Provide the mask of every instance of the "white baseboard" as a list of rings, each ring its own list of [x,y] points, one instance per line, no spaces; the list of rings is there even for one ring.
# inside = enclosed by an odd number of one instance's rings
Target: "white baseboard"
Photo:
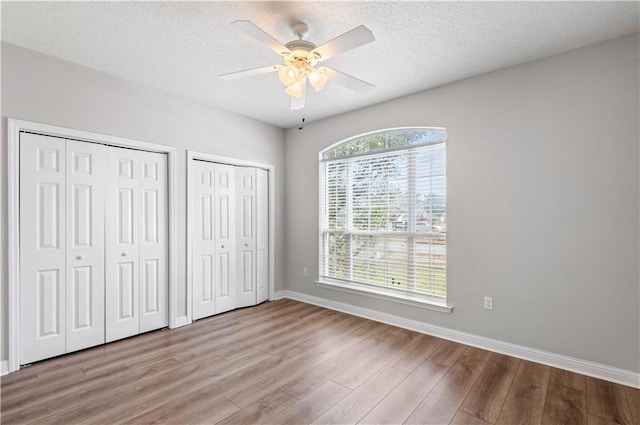
[[[188,318],[187,316],[180,316],[176,318],[174,326],[171,328],[173,329],[187,325],[191,324],[192,323]]]
[[[274,294],[278,298],[288,298],[392,325],[472,346],[491,351],[539,363],[636,388],[640,388],[640,373],[617,368],[606,365],[554,353],[514,344],[471,334],[397,316],[305,294],[294,291],[286,290]]]
[[[272,300],[278,300],[286,297],[286,293],[291,291],[286,291],[278,291],[273,294],[273,296]]]
[[[0,377],[9,373],[8,361],[4,360],[6,361],[0,361]]]

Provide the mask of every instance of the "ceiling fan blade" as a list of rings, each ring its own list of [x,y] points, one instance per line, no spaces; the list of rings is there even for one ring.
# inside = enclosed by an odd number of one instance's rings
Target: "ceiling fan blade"
[[[264,31],[251,22],[246,20],[239,20],[233,22],[231,25],[244,32],[272,50],[280,55],[293,53],[288,48]]]
[[[267,66],[239,71],[220,75],[219,78],[226,80],[233,80],[248,77],[270,72],[277,71],[280,65],[270,65]]]
[[[363,92],[371,90],[375,88],[375,86],[367,82],[354,77],[331,68],[326,68],[326,74],[329,80],[337,83],[351,89],[355,91]]]
[[[318,53],[321,61],[328,59],[344,52],[374,41],[375,39],[372,32],[368,28],[363,25],[357,27],[321,45],[312,50],[312,53]]]
[[[291,97],[291,104],[290,109],[293,110],[298,110],[303,109],[305,105],[306,89],[306,80],[302,86],[302,95],[299,97]]]

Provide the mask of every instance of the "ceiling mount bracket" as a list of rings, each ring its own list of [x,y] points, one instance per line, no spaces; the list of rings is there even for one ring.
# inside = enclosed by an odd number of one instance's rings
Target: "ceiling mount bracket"
[[[291,28],[294,34],[295,35],[300,39],[298,40],[303,40],[308,34],[309,30],[308,25],[300,22],[301,23],[296,23],[291,26]]]

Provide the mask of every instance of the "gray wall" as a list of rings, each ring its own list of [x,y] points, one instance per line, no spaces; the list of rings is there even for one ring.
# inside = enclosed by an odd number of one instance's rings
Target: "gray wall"
[[[178,271],[179,315],[184,315],[186,307],[186,149],[274,165],[276,177],[276,223],[275,282],[276,290],[284,289],[284,131],[276,127],[188,100],[67,62],[4,43],[2,49],[2,145],[0,163],[2,167],[0,188],[2,233],[0,244],[2,273],[0,330],[1,358],[7,360],[7,332],[6,219],[7,190],[6,185],[6,118],[10,117],[177,147],[178,229]]]
[[[286,133],[286,286],[289,290],[343,302],[486,337],[639,372],[639,324],[639,39],[638,34],[477,77],[306,125],[305,130],[289,129]],[[314,286],[318,270],[318,152],[331,144],[360,133],[400,126],[442,126],[448,129],[448,302],[455,307],[451,315]],[[494,311],[482,310],[484,295],[494,297]],[[309,267],[309,277],[302,277],[302,267]]]

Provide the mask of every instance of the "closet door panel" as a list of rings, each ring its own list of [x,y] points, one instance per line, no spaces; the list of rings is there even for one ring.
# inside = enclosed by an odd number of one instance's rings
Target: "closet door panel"
[[[235,218],[235,170],[233,166],[221,164],[214,164],[215,208],[214,214],[215,254],[215,310],[216,314],[237,308],[236,273],[236,230],[234,224]]]
[[[20,317],[20,365],[62,354],[66,351],[66,328],[65,317],[66,275],[65,259],[66,255],[65,222],[65,140],[53,137],[21,133],[20,138]]]
[[[141,189],[141,211],[139,231],[140,289],[140,333],[168,326],[168,233],[167,210],[167,158],[164,154],[145,152],[138,152],[140,166],[142,170]]]
[[[108,210],[105,215],[105,260],[106,341],[108,342],[134,335],[139,333],[139,230],[141,200],[139,183],[142,178],[142,168],[136,151],[121,148],[107,147],[107,155],[105,200]]]
[[[215,168],[213,163],[194,161],[192,180],[193,200],[193,231],[192,236],[193,262],[192,266],[193,278],[193,299],[192,303],[194,320],[210,316],[216,313],[215,302],[214,259],[216,251],[216,243],[214,233]]]
[[[66,321],[67,325],[66,348],[67,352],[73,351],[97,345],[105,342],[104,324],[104,201],[104,176],[106,147],[102,145],[68,140],[66,144],[66,229],[67,263],[66,274],[67,278],[66,297]]]
[[[237,307],[251,306],[257,304],[256,291],[256,169],[252,167],[236,167],[236,179],[238,214],[237,218],[238,266],[236,278],[238,295]]]
[[[256,169],[256,258],[257,256],[256,267],[257,303],[265,302],[268,298],[269,261],[268,238],[269,234],[268,229],[268,211],[269,207],[268,198],[268,171],[261,169]]]

